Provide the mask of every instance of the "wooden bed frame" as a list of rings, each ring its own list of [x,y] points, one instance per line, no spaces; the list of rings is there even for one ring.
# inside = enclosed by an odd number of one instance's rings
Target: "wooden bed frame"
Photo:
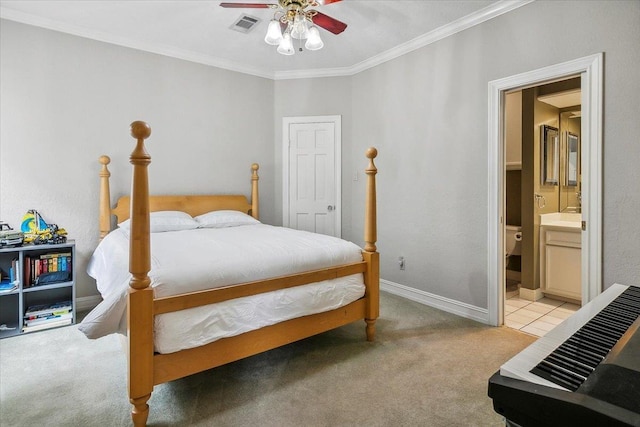
[[[377,154],[376,148],[370,148],[365,155],[369,158],[365,216],[363,261],[351,264],[214,289],[155,299],[148,275],[150,268],[150,211],[177,210],[184,211],[194,216],[214,210],[230,209],[245,212],[258,219],[258,164],[252,164],[252,191],[250,204],[244,195],[184,196],[149,196],[147,168],[151,161],[143,142],[151,135],[151,129],[145,122],[138,121],[131,123],[131,134],[138,142],[130,157],[133,168],[132,197],[120,197],[115,208],[111,208],[108,165],[111,159],[101,155],[100,233],[101,239],[111,231],[111,215],[117,216],[119,222],[130,218],[130,270],[132,277],[128,294],[126,347],[128,355],[128,388],[133,424],[138,427],[146,425],[149,410],[148,401],[155,385],[180,378],[269,350],[363,319],[366,323],[366,340],[373,341],[375,333],[375,322],[379,314],[379,255],[376,251],[376,198],[375,177],[377,170],[373,161]],[[154,353],[153,328],[155,315],[186,309],[232,299],[349,275],[363,272],[366,289],[364,297],[346,306],[330,311],[294,319],[232,337],[219,340],[203,346],[168,354]]]

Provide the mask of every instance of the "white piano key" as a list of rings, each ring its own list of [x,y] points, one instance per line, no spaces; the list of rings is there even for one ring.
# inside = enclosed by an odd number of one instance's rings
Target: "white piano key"
[[[614,284],[593,300],[587,304],[535,342],[501,366],[500,374],[504,376],[546,386],[569,391],[567,389],[540,377],[530,372],[535,366],[569,338],[624,291],[629,287],[625,285]]]

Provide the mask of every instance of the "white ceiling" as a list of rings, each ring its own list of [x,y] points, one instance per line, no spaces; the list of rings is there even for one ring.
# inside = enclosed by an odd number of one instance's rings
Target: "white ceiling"
[[[274,79],[344,75],[350,75],[526,4],[532,0],[419,0],[407,1],[385,0],[348,0],[316,8],[321,12],[348,24],[346,30],[338,36],[320,29],[325,46],[322,50],[297,52],[292,56],[281,55],[263,41],[267,26],[274,13],[269,9],[249,9],[221,8],[218,1],[89,0],[47,1],[32,0],[10,1],[1,0],[0,5],[0,17],[129,47]],[[262,20],[246,35],[229,28],[244,13]],[[276,3],[278,0],[267,0],[263,3]],[[259,0],[244,1],[259,4]]]
[[[556,107],[557,108],[564,108],[576,106],[581,105],[581,89],[570,90],[541,96],[537,99],[543,102]]]

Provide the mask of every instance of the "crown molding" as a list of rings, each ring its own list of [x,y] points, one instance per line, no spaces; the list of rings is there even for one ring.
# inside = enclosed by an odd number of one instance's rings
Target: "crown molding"
[[[336,68],[305,70],[277,71],[273,72],[246,66],[229,60],[156,43],[148,43],[90,29],[86,27],[61,22],[24,13],[0,6],[0,14],[1,18],[104,42],[197,63],[237,72],[275,80],[351,76],[396,58],[506,13],[532,2],[533,0],[502,0],[466,16],[352,66]]]
[[[338,68],[331,68],[307,70],[276,71],[272,78],[275,80],[284,80],[299,79],[312,78],[335,77],[340,77],[349,76],[355,74],[351,71],[352,67],[340,67]]]
[[[356,74],[426,46],[475,26],[511,11],[534,1],[535,0],[505,0],[493,4],[441,27],[402,44],[351,67],[351,74]]]
[[[322,69],[310,70],[275,72],[274,79],[278,80],[307,78],[330,77],[354,75],[401,56],[482,23],[530,3],[536,0],[503,0],[457,20],[395,47],[352,66],[343,68]]]

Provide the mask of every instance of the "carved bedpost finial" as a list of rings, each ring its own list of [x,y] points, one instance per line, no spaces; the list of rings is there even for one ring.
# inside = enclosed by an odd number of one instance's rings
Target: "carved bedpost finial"
[[[371,147],[366,152],[366,157],[370,159],[369,164],[365,171],[368,177],[367,186],[365,208],[365,213],[364,236],[365,246],[364,250],[368,252],[375,252],[377,249],[375,244],[377,240],[377,228],[376,224],[377,220],[376,203],[376,187],[375,176],[378,172],[373,160],[378,155],[377,148]]]
[[[257,163],[253,163],[251,167],[252,171],[252,179],[251,177],[252,182],[255,182],[259,180],[258,169],[259,171],[259,164]]]
[[[134,165],[134,181],[135,179],[135,165],[147,166],[151,161],[151,157],[147,152],[143,141],[151,135],[151,127],[145,121],[133,121],[130,126],[130,134],[137,140],[137,144],[130,156],[130,163]],[[148,188],[146,173],[146,168],[144,174],[144,185]]]
[[[254,162],[251,167],[252,171],[252,182],[251,205],[251,214],[255,219],[259,219],[259,197],[258,182],[259,178],[258,174],[259,164]]]
[[[102,239],[111,231],[111,213],[110,192],[109,179],[111,174],[110,173],[107,166],[111,161],[109,156],[103,155],[98,159],[102,166],[99,175],[101,184],[99,206],[99,217],[100,239]]]
[[[130,156],[130,162],[133,166],[133,180],[132,184],[130,216],[131,221],[130,230],[130,271],[132,275],[130,287],[136,289],[145,289],[151,282],[147,275],[150,269],[150,246],[149,231],[150,227],[149,212],[149,191],[147,166],[151,163],[151,157],[145,149],[144,140],[151,135],[151,127],[143,121],[136,121],[130,124],[131,135],[137,140],[136,146]]]
[[[134,138],[139,139],[146,139],[150,136],[151,132],[151,128],[146,122],[142,121],[134,121],[130,126],[131,134]]]
[[[106,184],[108,187],[109,183],[108,178],[109,178],[111,174],[107,167],[111,160],[109,156],[103,155],[99,157],[99,161],[102,165],[99,175],[101,177],[101,181],[106,182],[102,180],[107,177]]]

